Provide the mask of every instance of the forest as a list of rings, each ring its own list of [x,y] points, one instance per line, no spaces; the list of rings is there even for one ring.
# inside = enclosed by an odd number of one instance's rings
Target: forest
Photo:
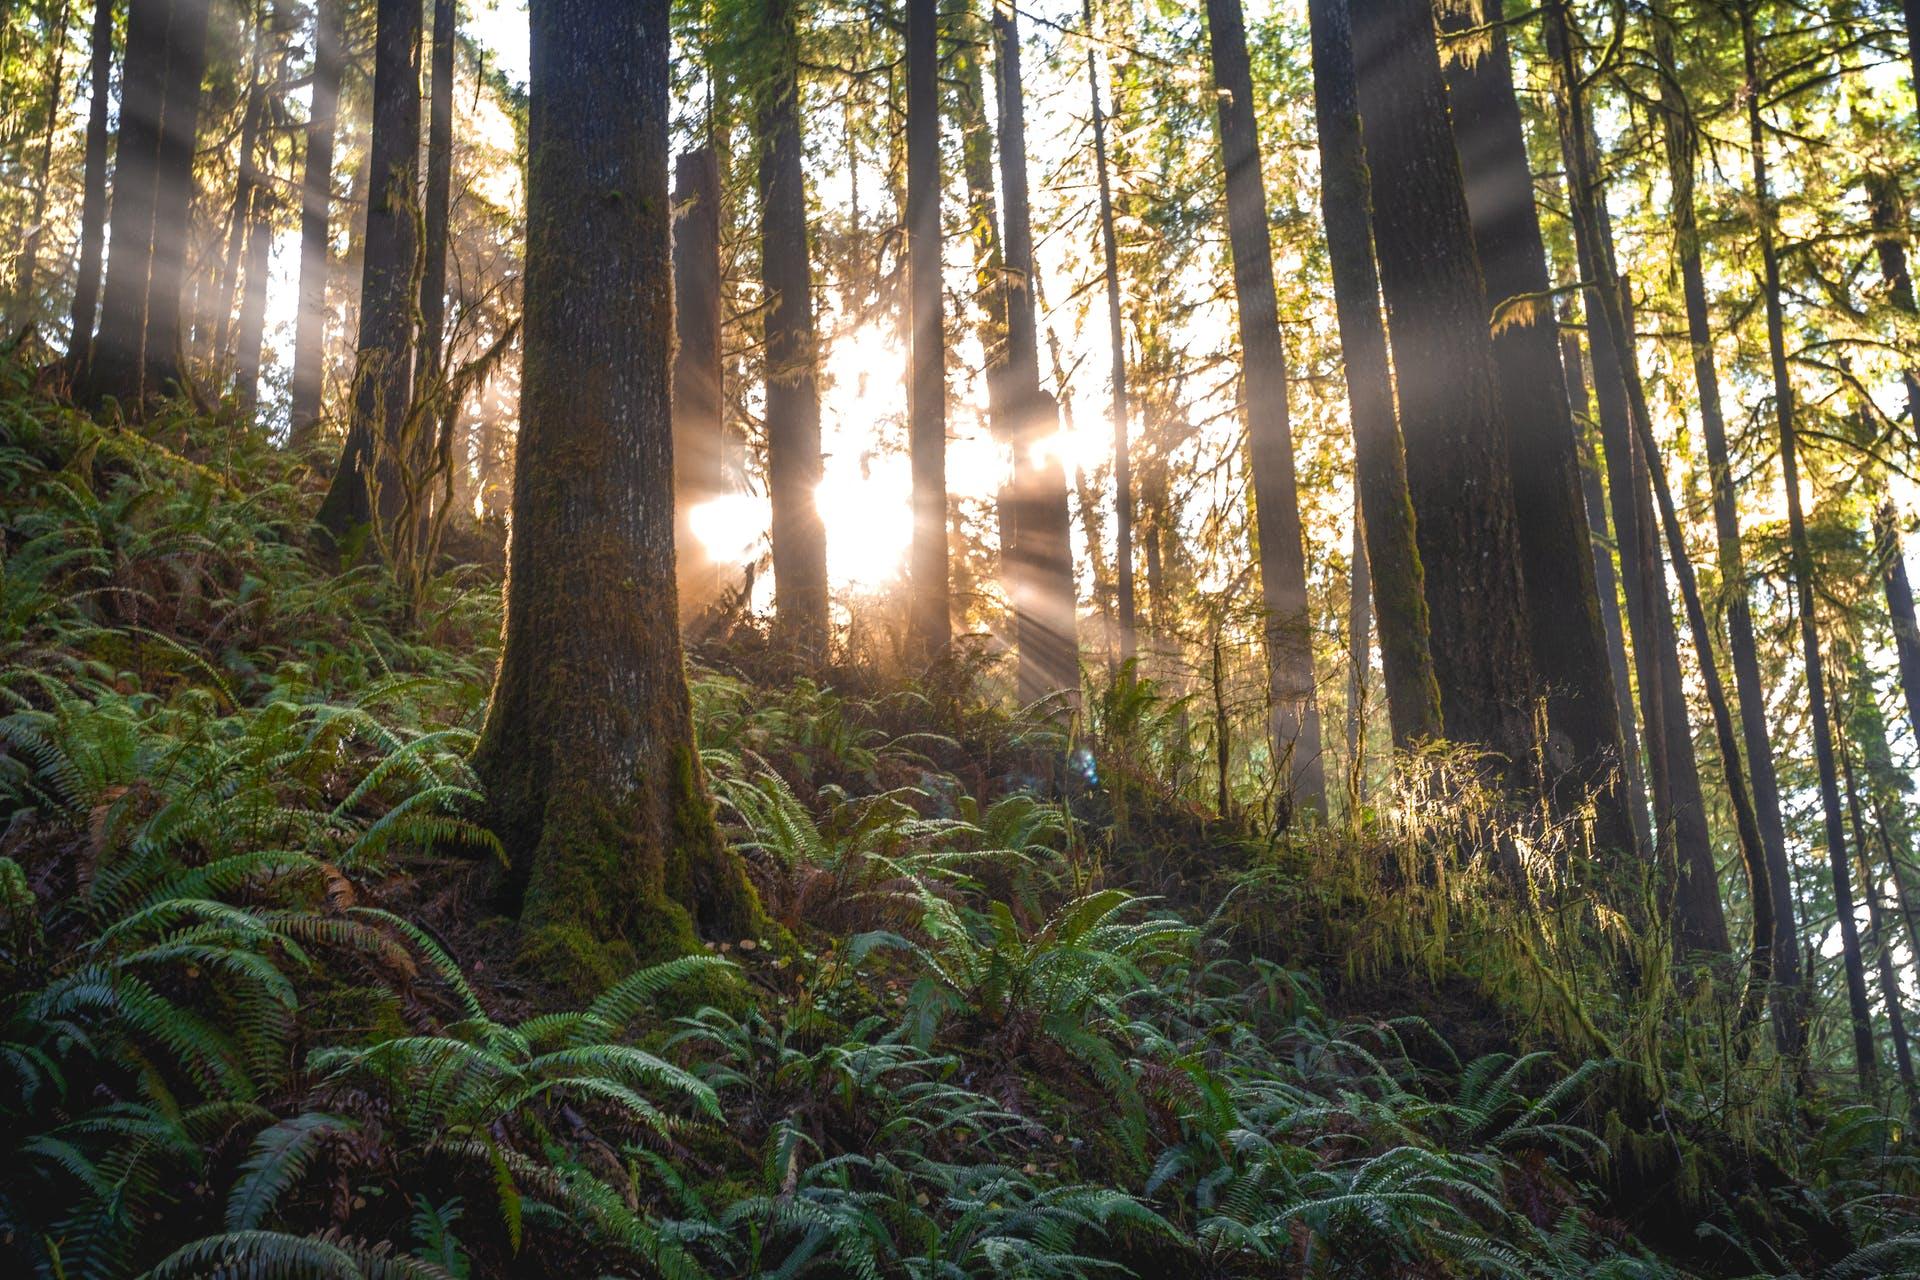
[[[1906,548],[1920,541],[1920,308],[1910,263],[1920,182],[1920,0],[0,0],[0,1274],[37,1277],[1312,1278],[1920,1277],[1920,632]]]

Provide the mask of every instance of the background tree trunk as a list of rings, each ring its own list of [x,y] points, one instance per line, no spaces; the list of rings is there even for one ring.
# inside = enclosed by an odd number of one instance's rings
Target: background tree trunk
[[[1106,120],[1101,104],[1095,48],[1089,39],[1086,54],[1107,302],[1108,335],[1111,352],[1111,370],[1115,496],[1116,575],[1116,609],[1121,661],[1133,658],[1136,652],[1135,585],[1133,563],[1133,503],[1126,350],[1117,255],[1117,239],[1108,167]],[[1093,0],[1083,0],[1083,18],[1089,34],[1094,28]]]
[[[772,515],[771,546],[777,623],[793,646],[807,654],[823,654],[828,639],[828,587],[825,534],[814,496],[822,474],[817,342],[814,317],[798,86],[799,55],[794,0],[764,0],[762,34],[771,44],[768,77],[762,86],[757,112],[760,153],[758,176],[762,226],[761,282],[765,296],[766,426]]]
[[[943,655],[951,639],[947,529],[946,462],[946,405],[939,109],[938,0],[907,0],[906,46],[907,118],[907,236],[910,351],[909,416],[914,523],[911,558],[911,647],[921,661]]]
[[[243,421],[251,422],[258,400],[258,385],[263,358],[264,328],[272,235],[272,200],[263,186],[254,192],[247,246],[245,284],[238,326],[235,396]]]
[[[1286,793],[1294,807],[1325,815],[1324,759],[1313,669],[1313,628],[1306,586],[1304,548],[1295,479],[1284,346],[1279,328],[1264,186],[1242,10],[1239,0],[1207,0],[1207,19],[1226,192],[1227,215],[1242,352],[1242,386],[1250,453],[1269,675],[1270,737],[1276,764],[1287,768]]]
[[[109,123],[115,6],[113,0],[95,0],[91,37],[89,81],[90,105],[86,137],[78,273],[73,301],[67,355],[69,363],[77,372],[88,360],[98,304],[107,210],[107,167],[110,136]]]
[[[337,542],[353,528],[394,519],[400,500],[396,453],[413,392],[417,240],[422,14],[420,0],[379,0],[374,53],[374,107],[365,243],[351,419],[341,457],[317,519]],[[376,514],[374,489],[380,491]]]
[[[291,431],[296,449],[308,445],[322,411],[332,169],[341,74],[344,59],[341,0],[314,0],[314,56],[311,105],[305,132],[305,171],[302,188],[301,259],[291,381]]]
[[[508,853],[525,949],[546,971],[576,987],[599,989],[639,961],[694,949],[694,925],[729,941],[754,932],[761,916],[739,861],[718,839],[695,748],[674,600],[670,355],[672,338],[667,171],[668,0],[608,6],[596,0],[532,0],[525,358],[503,650],[475,768],[487,786],[492,821]]]
[[[168,35],[168,58],[163,90],[162,123],[157,153],[152,264],[148,286],[144,349],[144,390],[149,395],[169,394],[183,383],[182,293],[190,231],[201,88],[207,61],[208,0],[176,0]]]
[[[1354,10],[1353,40],[1365,149],[1374,184],[1375,238],[1400,402],[1407,471],[1429,607],[1431,646],[1448,738],[1499,754],[1511,782],[1531,786],[1535,761],[1534,690],[1519,549],[1487,312],[1460,170],[1451,135],[1430,7],[1424,0],[1369,0]]]
[[[43,106],[43,128],[32,180],[31,209],[20,252],[20,263],[9,308],[8,329],[15,332],[32,320],[37,303],[38,260],[51,188],[49,177],[55,136],[58,131],[61,98],[65,88],[63,77],[69,0],[56,0],[48,5],[49,42],[47,88]]]
[[[724,415],[721,335],[720,178],[718,157],[710,142],[677,156],[673,248],[676,348],[673,366],[673,415],[677,572],[682,620],[694,617],[712,602],[717,586],[711,559],[688,523],[694,509],[726,492],[723,469]]]

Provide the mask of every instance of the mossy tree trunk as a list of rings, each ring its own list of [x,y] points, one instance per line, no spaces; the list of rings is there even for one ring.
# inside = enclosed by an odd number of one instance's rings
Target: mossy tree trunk
[[[1399,396],[1401,429],[1429,613],[1431,646],[1447,737],[1496,754],[1510,783],[1524,791],[1535,782],[1534,683],[1517,531],[1486,304],[1458,158],[1447,122],[1447,106],[1430,5],[1424,0],[1370,0],[1354,8],[1353,42],[1364,145],[1373,182],[1375,241]]]
[[[772,517],[770,538],[776,622],[789,643],[802,652],[823,654],[828,638],[828,586],[825,531],[814,496],[822,474],[817,338],[814,313],[799,98],[799,39],[795,0],[764,0],[759,29],[762,56],[755,111],[759,150],[758,187],[761,221],[761,282],[765,300],[765,348],[767,461]]]
[[[725,493],[720,215],[721,186],[717,153],[710,141],[677,156],[675,170],[673,254],[676,348],[673,366],[673,416],[677,573],[682,618],[691,618],[711,604],[717,590],[716,567],[689,523],[692,511]]]
[[[314,54],[310,108],[305,131],[304,176],[302,186],[301,253],[297,309],[290,389],[292,440],[297,447],[308,443],[322,410],[332,172],[340,85],[344,60],[342,0],[314,0]]]
[[[418,178],[421,115],[420,66],[423,18],[421,0],[378,0],[374,46],[373,121],[353,403],[347,438],[317,521],[336,541],[376,518],[374,492],[378,490],[379,519],[387,522],[396,516],[401,496],[394,458],[413,393],[419,191]]]
[[[535,0],[531,6],[531,85],[524,386],[516,465],[502,657],[476,762],[511,868],[509,902],[517,909],[529,955],[563,980],[599,981],[638,961],[685,951],[696,944],[695,928],[728,940],[753,933],[761,917],[739,860],[719,842],[696,754],[675,607],[670,379],[672,319],[667,172],[668,1]]]
[[[1531,654],[1546,706],[1548,782],[1563,812],[1592,801],[1598,842],[1623,854],[1635,846],[1623,769],[1623,742],[1590,554],[1591,536],[1583,506],[1577,446],[1563,374],[1555,313],[1548,299],[1550,283],[1505,26],[1504,0],[1475,0],[1472,4],[1445,8],[1444,31],[1472,30],[1491,44],[1478,58],[1452,57],[1446,70],[1451,118],[1486,292],[1527,599]]]
[[[1368,580],[1372,586],[1393,739],[1400,747],[1442,735],[1442,716],[1429,639],[1429,620],[1401,434],[1396,414],[1372,239],[1370,183],[1360,129],[1348,0],[1314,0],[1309,4],[1317,126],[1322,174],[1322,208],[1331,265],[1355,451],[1355,476]],[[1356,561],[1355,592],[1365,586]]]
[[[1207,23],[1241,346],[1243,416],[1247,426],[1258,559],[1264,608],[1270,709],[1269,738],[1277,768],[1285,766],[1284,793],[1294,809],[1326,814],[1323,746],[1313,667],[1312,622],[1306,584],[1304,540],[1296,487],[1284,345],[1279,326],[1269,226],[1250,67],[1240,0],[1207,0]]]

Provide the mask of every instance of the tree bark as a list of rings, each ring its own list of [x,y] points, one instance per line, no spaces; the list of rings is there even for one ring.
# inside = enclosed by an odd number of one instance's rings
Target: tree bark
[[[1316,118],[1322,174],[1322,210],[1331,266],[1354,444],[1357,503],[1378,623],[1390,723],[1395,744],[1402,747],[1443,734],[1440,698],[1429,641],[1429,619],[1400,429],[1396,416],[1372,240],[1370,180],[1361,135],[1348,0],[1312,0],[1309,5]]]
[[[445,332],[453,128],[454,59],[458,16],[454,0],[433,0],[433,21],[429,60],[430,101],[427,140],[427,165],[424,192],[424,243],[420,292],[420,372],[427,380],[441,377]]]
[[[1446,100],[1429,5],[1423,0],[1370,0],[1354,9],[1353,39],[1365,149],[1374,184],[1375,241],[1398,387],[1408,482],[1426,587],[1432,652],[1447,737],[1503,757],[1502,772],[1515,787],[1530,790],[1535,780],[1534,685],[1518,539],[1485,298],[1457,156],[1448,128]]]
[[[677,570],[682,621],[697,615],[712,602],[717,586],[712,560],[688,523],[693,510],[725,493],[721,290],[720,177],[717,153],[710,142],[677,156],[675,172],[673,254],[676,348],[673,366],[673,416]]]
[[[78,372],[88,361],[99,297],[107,207],[107,166],[110,135],[109,125],[115,0],[95,0],[91,36],[89,82],[90,104],[86,137],[78,273],[73,301],[67,355],[69,366]]]
[[[351,420],[339,462],[317,520],[336,542],[378,517],[384,524],[395,517],[401,500],[398,467],[401,436],[413,393],[417,238],[422,10],[419,0],[379,0],[374,49],[373,121],[364,254]]]
[[[789,643],[805,654],[824,654],[828,637],[828,586],[825,532],[814,497],[822,474],[817,342],[814,316],[802,141],[799,113],[799,53],[794,0],[763,0],[763,36],[770,41],[769,64],[756,109],[760,153],[758,179],[761,220],[761,282],[765,300],[766,422],[769,482],[772,510],[771,543],[776,621]]]
[[[1802,980],[1791,878],[1767,713],[1765,685],[1760,671],[1710,322],[1694,196],[1696,161],[1694,125],[1689,106],[1681,90],[1666,18],[1656,16],[1653,46],[1660,73],[1660,111],[1672,191],[1675,247],[1680,263],[1688,332],[1710,474],[1718,556],[1731,660],[1755,808],[1773,896],[1773,974],[1776,1041],[1784,1052],[1797,1052]]]
[[[1894,1051],[1898,1076],[1910,1110],[1919,1100],[1899,985],[1893,964],[1889,934],[1884,921],[1879,891],[1867,854],[1869,843],[1850,751],[1841,750],[1841,766],[1858,874],[1868,910],[1867,949],[1874,952],[1882,1002]],[[1872,696],[1870,683],[1863,688],[1856,683],[1855,696]]]
[[[179,254],[184,252],[184,222],[162,231],[158,223],[167,216],[185,220],[184,197],[190,193],[192,149],[199,94],[199,71],[204,65],[208,0],[130,0],[110,229],[113,251],[108,260],[97,332],[92,343],[79,399],[95,404],[114,397],[129,414],[142,414],[148,396],[163,393],[178,376]],[[166,340],[164,351],[153,344],[156,331]],[[174,291],[170,306],[163,295],[170,283]],[[165,255],[177,255],[170,267],[159,261]]]
[[[291,431],[295,448],[308,446],[322,410],[332,168],[340,86],[344,57],[341,0],[314,0],[314,54],[311,104],[305,134],[305,171],[302,188],[301,260],[291,382]]]
[[[668,0],[532,0],[524,381],[501,661],[475,763],[510,864],[509,905],[517,909],[529,958],[570,986],[598,986],[639,962],[694,949],[696,925],[713,938],[752,936],[762,919],[739,859],[719,842],[696,751],[675,608],[670,369],[672,335],[667,174]]]
[[[1507,40],[1503,0],[1474,0],[1471,5],[1445,8],[1444,30],[1480,29],[1492,47],[1476,59],[1454,58],[1445,70],[1451,117],[1487,299],[1527,601],[1531,655],[1546,705],[1548,778],[1562,813],[1593,804],[1599,844],[1625,853],[1635,846],[1623,769],[1623,740],[1589,549],[1592,541],[1583,506],[1578,453],[1561,360],[1550,282]]]
[[[264,187],[258,187],[253,195],[247,248],[245,284],[238,326],[235,395],[242,420],[250,423],[258,403],[258,385],[263,358],[264,326],[272,233],[272,202]]]
[[[1871,1015],[1851,886],[1845,832],[1812,582],[1813,565],[1800,494],[1794,400],[1786,353],[1778,255],[1774,239],[1775,212],[1768,177],[1765,131],[1758,94],[1762,91],[1753,18],[1754,0],[1744,0],[1739,9],[1754,199],[1759,210],[1759,236],[1764,278],[1764,300],[1781,462],[1787,501],[1792,571],[1835,906],[1840,928],[1858,1071],[1864,1088],[1871,1094],[1877,1074]]]
[[[1303,535],[1296,490],[1284,346],[1278,321],[1270,236],[1241,0],[1207,0],[1207,17],[1242,352],[1243,411],[1248,434],[1268,664],[1269,736],[1277,769],[1285,767],[1285,796],[1295,810],[1326,814],[1322,734],[1313,673],[1313,629],[1306,583]]]
[[[946,489],[946,406],[939,108],[938,0],[907,0],[906,46],[907,118],[907,239],[910,352],[909,415],[913,513],[910,644],[921,661],[942,656],[951,640]]]
[[[268,95],[265,64],[267,36],[263,13],[257,5],[251,15],[253,46],[249,61],[249,81],[239,139],[234,195],[228,212],[226,246],[210,315],[202,297],[196,296],[195,345],[213,367],[223,372],[230,350],[235,299],[252,224],[253,196],[260,183],[255,159]]]
[[[1656,831],[1655,853],[1663,904],[1673,919],[1675,951],[1725,953],[1729,946],[1678,655],[1677,635],[1660,558],[1660,531],[1651,496],[1651,462],[1635,424],[1638,373],[1631,325],[1624,316],[1624,287],[1614,266],[1611,227],[1590,146],[1591,128],[1565,15],[1553,0],[1542,11],[1555,77],[1555,94],[1580,271],[1588,286],[1585,302],[1616,540],[1619,547],[1647,749]]]
[[[1117,242],[1107,156],[1106,117],[1102,109],[1094,44],[1089,39],[1086,54],[1107,302],[1108,339],[1110,343],[1115,490],[1116,578],[1116,609],[1121,661],[1132,659],[1137,652],[1134,565],[1133,561],[1133,501],[1126,350],[1117,259]],[[1083,19],[1090,35],[1094,24],[1092,0],[1083,0]]]
[[[1348,633],[1349,665],[1347,732],[1347,761],[1350,812],[1356,815],[1365,797],[1365,748],[1366,714],[1370,693],[1372,616],[1369,569],[1362,513],[1356,510],[1350,556]]]
[[[1010,437],[1014,458],[1011,580],[1014,594],[1019,698],[1024,704],[1064,693],[1070,698],[1079,690],[1074,578],[1071,557],[1070,514],[1064,466],[1054,446],[1059,428],[1059,406],[1040,390],[1035,288],[1036,273],[1030,218],[1023,79],[1019,32],[1013,6],[996,2],[993,19],[996,46],[1006,293],[1007,342],[1002,397],[1015,426]]]

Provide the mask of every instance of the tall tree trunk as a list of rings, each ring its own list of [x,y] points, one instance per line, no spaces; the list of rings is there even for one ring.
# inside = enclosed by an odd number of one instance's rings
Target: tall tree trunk
[[[1003,398],[1013,422],[1013,556],[1012,579],[1019,655],[1018,696],[1023,703],[1062,693],[1072,696],[1079,690],[1074,578],[1071,558],[1070,519],[1065,470],[1054,443],[1059,429],[1059,406],[1040,390],[1036,300],[1037,279],[1030,219],[1023,80],[1019,31],[1013,6],[996,0],[993,16],[996,49],[1005,261],[1007,340]]]
[[[419,197],[421,0],[379,0],[374,49],[373,121],[364,254],[351,420],[339,462],[317,520],[337,542],[354,528],[393,520],[400,506],[399,454],[405,443],[401,438],[413,393]]]
[[[1920,627],[1898,530],[1896,516],[1890,500],[1885,500],[1875,511],[1874,526],[1884,594],[1895,644],[1899,679],[1910,722],[1916,737],[1920,739]]]
[[[302,186],[301,260],[291,382],[291,432],[295,448],[308,446],[322,411],[332,169],[340,84],[344,57],[341,0],[314,0],[314,55],[311,104],[305,134],[305,171]]]
[[[251,205],[250,226],[247,247],[245,285],[238,327],[235,397],[243,420],[250,422],[258,403],[258,385],[263,357],[264,327],[272,234],[272,200],[263,186],[256,189]]]
[[[1313,669],[1313,628],[1306,583],[1303,534],[1296,490],[1284,346],[1279,328],[1270,238],[1250,70],[1240,0],[1207,0],[1207,16],[1242,353],[1243,409],[1248,435],[1268,660],[1269,733],[1276,766],[1286,766],[1285,793],[1294,809],[1326,814],[1323,748]]]
[[[1590,145],[1591,129],[1568,26],[1556,0],[1543,8],[1549,53],[1554,62],[1555,93],[1581,277],[1590,283],[1585,302],[1616,540],[1620,550],[1653,797],[1659,889],[1674,921],[1674,948],[1681,955],[1696,951],[1725,953],[1729,946],[1685,698],[1674,623],[1660,559],[1660,531],[1651,496],[1651,462],[1634,423],[1638,376],[1631,325],[1625,322],[1623,285],[1613,264],[1611,228]]]
[[[475,767],[487,788],[492,822],[507,851],[525,950],[550,974],[575,986],[599,986],[642,960],[695,949],[695,929],[729,940],[752,935],[761,916],[739,860],[718,838],[695,747],[675,606],[670,379],[672,320],[667,173],[668,0],[532,0],[525,358],[503,649]]]
[[[1378,624],[1389,716],[1396,746],[1442,735],[1441,704],[1428,635],[1429,619],[1400,429],[1396,416],[1372,241],[1370,180],[1361,138],[1348,0],[1312,0],[1309,5],[1316,118],[1321,165],[1322,211],[1329,251],[1355,451],[1355,485]]]
[[[1757,206],[1765,294],[1764,298],[1780,455],[1787,500],[1792,574],[1801,634],[1806,681],[1835,906],[1840,926],[1858,1069],[1863,1086],[1871,1094],[1877,1072],[1871,1015],[1851,887],[1845,832],[1812,581],[1813,564],[1801,500],[1793,393],[1786,356],[1778,254],[1774,240],[1775,209],[1772,202],[1766,156],[1766,136],[1758,94],[1762,91],[1753,18],[1755,0],[1746,0],[1739,6],[1754,197]]]
[[[1648,798],[1639,742],[1620,605],[1619,581],[1615,570],[1605,488],[1599,464],[1590,438],[1583,436],[1581,466],[1583,498],[1593,542],[1594,577],[1605,634],[1618,720],[1622,731],[1626,783],[1637,849],[1649,856],[1655,845],[1648,821]],[[1578,335],[1562,330],[1562,351],[1565,380],[1577,430],[1583,432],[1593,420]]]
[[[1898,179],[1884,174],[1868,174],[1865,184],[1876,250],[1891,302],[1896,309],[1908,316],[1916,315],[1916,299],[1906,253],[1906,209],[1900,195]],[[1910,365],[1903,373],[1908,403],[1909,428],[1920,440],[1920,377]]]
[[[719,162],[711,141],[676,157],[673,248],[676,348],[673,365],[673,415],[677,572],[683,621],[711,605],[717,586],[712,559],[688,523],[693,510],[725,493],[723,462],[724,433]]]
[[[1348,796],[1351,814],[1356,814],[1365,798],[1365,760],[1364,755],[1367,707],[1370,698],[1371,634],[1372,626],[1370,580],[1362,514],[1356,510],[1350,557],[1348,634],[1349,664],[1347,739]]]
[[[1108,338],[1110,343],[1115,491],[1116,577],[1116,608],[1121,660],[1129,660],[1136,655],[1136,618],[1133,555],[1133,500],[1126,351],[1117,256],[1117,237],[1108,167],[1106,118],[1102,108],[1094,43],[1089,38],[1086,54],[1107,301]],[[1083,0],[1083,19],[1090,36],[1095,21],[1092,0]]]
[[[60,100],[65,87],[62,75],[67,44],[66,27],[69,11],[67,0],[56,0],[48,5],[49,43],[47,90],[44,102],[44,125],[35,164],[29,224],[24,235],[8,318],[8,329],[15,332],[30,322],[37,307],[36,292],[39,248],[43,238],[50,187],[49,176],[54,140],[57,130]]]
[[[194,317],[196,346],[212,367],[223,373],[230,354],[235,297],[248,247],[254,195],[260,184],[256,160],[268,95],[266,61],[267,33],[263,11],[256,4],[248,18],[253,29],[253,43],[249,61],[249,77],[239,141],[234,194],[228,214],[226,245],[212,307],[206,306],[204,296],[197,296]]]
[[[1532,659],[1547,709],[1547,767],[1562,811],[1593,803],[1599,844],[1624,853],[1635,847],[1623,770],[1624,746],[1589,551],[1592,540],[1583,506],[1577,446],[1563,372],[1548,270],[1509,52],[1503,0],[1474,0],[1470,5],[1445,8],[1444,30],[1478,29],[1492,47],[1476,59],[1454,58],[1446,69],[1451,119],[1487,298],[1526,593]]]
[[[207,60],[208,0],[174,0],[174,18],[169,30],[169,54],[163,91],[162,126],[157,154],[152,266],[148,284],[144,353],[146,390],[153,394],[167,394],[183,383],[182,299],[195,186],[194,167],[201,91]]]
[[[1773,902],[1773,971],[1776,1038],[1784,1052],[1797,1052],[1801,971],[1789,865],[1766,707],[1765,685],[1760,671],[1708,307],[1694,197],[1696,160],[1694,122],[1679,83],[1670,29],[1664,16],[1655,18],[1654,49],[1660,72],[1660,111],[1672,190],[1675,247],[1680,263],[1690,345],[1710,474],[1718,556],[1732,665],[1755,810],[1764,847]]]
[[[420,286],[420,376],[431,381],[441,377],[445,334],[453,127],[454,62],[457,27],[456,0],[433,0],[433,20],[429,59],[430,90],[423,228],[422,275]]]
[[[758,181],[761,221],[761,280],[765,301],[766,420],[769,482],[772,510],[771,545],[777,623],[791,644],[807,654],[824,654],[828,638],[828,586],[825,533],[814,496],[822,474],[818,369],[799,102],[799,52],[794,0],[765,0],[761,30],[771,47],[756,112],[760,151]]]
[[[912,612],[910,629],[913,648],[922,660],[943,655],[951,639],[946,490],[946,407],[939,109],[938,0],[907,0],[906,49],[907,107],[907,241],[910,349],[909,416],[914,523],[911,559]]]
[[[90,107],[86,136],[78,274],[73,298],[67,360],[76,373],[87,362],[98,304],[107,209],[107,167],[110,136],[109,124],[115,0],[95,0],[91,36],[89,80]]]
[[[1459,166],[1449,125],[1430,7],[1424,0],[1370,0],[1354,9],[1353,42],[1367,166],[1374,179],[1375,239],[1398,390],[1407,474],[1428,603],[1432,653],[1447,737],[1504,756],[1503,772],[1517,787],[1531,787],[1535,765],[1534,685],[1518,539],[1485,298]]]
[[[195,74],[190,102],[183,93],[188,71],[204,65],[208,0],[130,0],[110,227],[112,251],[107,264],[98,331],[92,343],[80,398],[94,404],[113,397],[129,412],[140,413],[149,394],[159,394],[177,374],[177,341],[179,264],[161,269],[158,258],[184,251],[184,227],[177,225],[161,233],[157,224],[162,216],[185,217],[174,196],[190,191],[193,130],[198,107],[199,76]],[[173,329],[167,353],[151,349],[150,313],[169,309],[157,294],[171,280],[175,290],[171,306]],[[166,96],[170,85],[182,85],[170,115]],[[184,163],[188,172],[162,178],[162,171]],[[178,135],[187,134],[184,149],[178,145]]]
[[[1847,806],[1856,859],[1855,868],[1861,879],[1862,893],[1868,909],[1867,949],[1875,955],[1882,1002],[1894,1051],[1898,1077],[1910,1109],[1920,1101],[1906,1029],[1901,993],[1892,959],[1892,943],[1884,921],[1879,891],[1867,853],[1869,842],[1850,752],[1842,748],[1840,759]],[[1855,696],[1873,696],[1870,683],[1863,689],[1856,684]]]
[[[1920,107],[1920,0],[1903,0],[1903,11],[1906,29],[1911,81],[1916,99],[1916,105]]]

